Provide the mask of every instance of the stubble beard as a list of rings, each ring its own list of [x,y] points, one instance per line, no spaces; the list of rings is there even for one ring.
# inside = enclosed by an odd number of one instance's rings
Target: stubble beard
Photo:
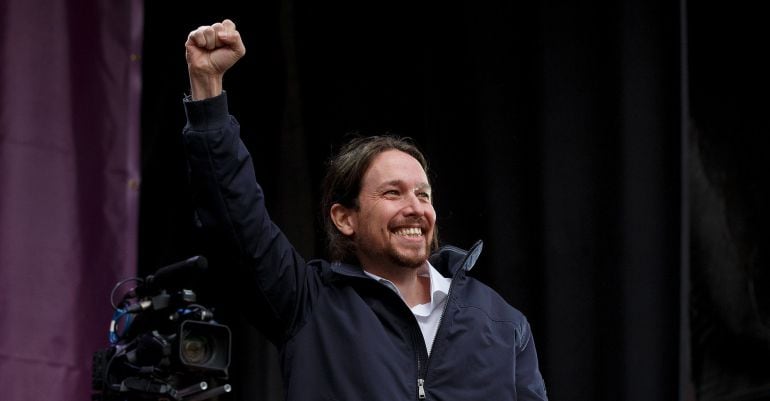
[[[415,256],[405,254],[400,252],[392,247],[388,247],[386,251],[386,255],[393,265],[409,269],[416,269],[422,267],[426,262],[428,254],[428,247],[426,245],[423,253]]]
[[[414,270],[422,267],[426,262],[430,253],[430,238],[426,236],[426,240],[423,246],[423,252],[417,254],[410,252],[401,252],[391,244],[383,249],[375,250],[377,248],[368,242],[365,238],[356,242],[357,249],[370,260],[387,260],[389,264],[401,268]]]

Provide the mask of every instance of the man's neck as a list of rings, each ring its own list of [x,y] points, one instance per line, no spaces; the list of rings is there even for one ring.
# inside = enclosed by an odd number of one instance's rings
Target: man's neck
[[[420,274],[423,270],[428,268],[427,260],[424,267],[411,269],[402,267],[396,267],[389,269],[372,269],[364,267],[367,272],[386,279],[394,284],[398,289],[406,304],[411,308],[416,305],[428,303],[430,300],[430,279],[429,275]]]

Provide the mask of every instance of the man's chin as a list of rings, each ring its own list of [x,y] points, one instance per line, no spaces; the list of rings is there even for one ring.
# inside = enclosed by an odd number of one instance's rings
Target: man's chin
[[[391,261],[395,264],[402,267],[412,269],[417,269],[421,267],[426,263],[428,256],[427,252],[422,252],[410,254],[406,254],[402,253],[392,252],[390,256]]]

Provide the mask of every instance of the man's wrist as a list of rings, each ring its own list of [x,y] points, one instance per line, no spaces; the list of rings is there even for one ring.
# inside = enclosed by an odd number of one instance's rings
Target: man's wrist
[[[222,94],[222,76],[210,76],[210,75],[198,77],[194,77],[193,74],[190,74],[190,83],[192,100],[201,100],[216,97]]]

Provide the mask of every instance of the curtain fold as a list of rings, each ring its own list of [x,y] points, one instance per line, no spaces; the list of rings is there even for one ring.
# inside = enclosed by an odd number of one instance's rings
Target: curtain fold
[[[109,297],[111,288],[119,279],[135,275],[139,185],[139,131],[140,62],[143,10],[141,1],[112,2],[98,1],[53,2],[9,0],[2,3],[0,53],[4,62],[0,65],[0,215],[0,386],[3,400],[14,401],[36,399],[81,400],[90,398],[93,352],[106,345],[111,311]]]

